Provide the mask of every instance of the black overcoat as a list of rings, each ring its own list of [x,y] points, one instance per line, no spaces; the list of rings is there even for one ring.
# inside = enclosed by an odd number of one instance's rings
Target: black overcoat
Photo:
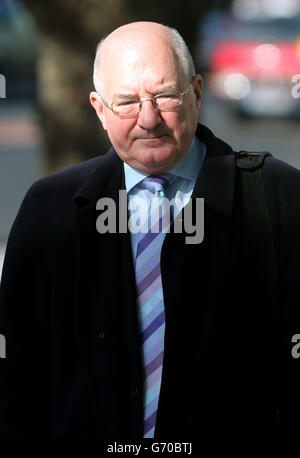
[[[141,342],[138,329],[135,281],[129,232],[99,234],[96,228],[97,211],[96,204],[100,197],[112,197],[117,203],[119,190],[125,188],[123,163],[113,148],[107,153],[36,181],[27,192],[9,236],[2,276],[0,302],[0,332],[6,338],[6,358],[0,359],[0,437],[51,437],[103,439],[141,439],[143,426]],[[166,318],[164,363],[155,437],[160,440],[226,440],[233,443],[239,438],[253,443],[262,439],[276,441],[281,436],[298,435],[300,422],[300,360],[292,356],[293,336],[300,334],[300,268],[300,172],[282,161],[269,157],[265,160],[263,175],[274,235],[280,287],[278,307],[274,307],[266,298],[263,281],[259,277],[245,233],[240,175],[236,172],[233,149],[200,124],[196,135],[207,145],[207,154],[192,195],[204,198],[204,241],[199,244],[185,244],[185,234],[167,233],[162,249],[161,266]]]

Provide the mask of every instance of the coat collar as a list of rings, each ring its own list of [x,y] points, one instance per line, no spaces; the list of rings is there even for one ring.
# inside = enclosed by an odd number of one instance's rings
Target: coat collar
[[[198,124],[196,134],[201,141],[205,144],[207,149],[206,156],[199,174],[191,198],[201,197],[204,198],[205,206],[222,215],[228,218],[232,215],[234,193],[235,179],[235,156],[231,147],[223,141],[218,138],[205,126]]]
[[[97,164],[93,171],[89,174],[81,186],[74,195],[74,203],[78,209],[84,208],[90,204],[94,204],[101,197],[106,196],[117,195],[119,189],[125,189],[125,180],[123,168],[123,163],[114,149],[113,147],[106,154],[99,157]]]
[[[196,134],[199,139],[205,143],[207,149],[205,159],[198,177],[191,198],[201,197],[204,198],[205,206],[222,215],[229,218],[232,214],[235,176],[235,159],[232,148],[227,144],[216,137],[208,128],[201,124],[198,124]],[[76,207],[81,208],[90,204],[94,205],[101,196],[118,198],[118,193],[119,189],[126,189],[125,184],[125,177],[123,163],[116,152],[112,147],[107,154],[99,157],[99,161],[96,167],[93,171],[86,179],[74,196],[74,200]]]

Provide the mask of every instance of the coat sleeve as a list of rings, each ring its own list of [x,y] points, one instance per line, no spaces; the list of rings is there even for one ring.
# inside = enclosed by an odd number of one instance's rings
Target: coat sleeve
[[[291,208],[291,213],[290,224],[287,228],[285,247],[285,253],[282,254],[283,264],[279,273],[279,287],[281,292],[279,314],[281,349],[280,392],[280,416],[281,436],[285,444],[298,444],[298,440],[300,428],[300,320],[300,174],[299,172],[297,187],[293,188],[296,192],[295,199],[286,204]]]
[[[47,331],[45,327],[48,289],[49,280],[47,280],[49,259],[47,259],[47,224],[42,208],[41,195],[37,181],[27,193],[12,227],[8,240],[3,268],[0,291],[0,326],[1,342],[0,375],[0,438],[35,438],[46,437],[50,435],[51,418],[50,401],[51,394],[49,354],[46,343]]]
[[[298,439],[300,428],[300,305],[300,171],[281,161],[274,161],[274,173],[269,175],[269,185],[267,191],[273,218],[272,225],[274,232],[277,251],[279,300],[278,313],[278,343],[274,341],[272,347],[277,355],[276,374],[274,382],[278,388],[278,394],[277,398],[279,418],[280,435],[284,444],[295,443]]]

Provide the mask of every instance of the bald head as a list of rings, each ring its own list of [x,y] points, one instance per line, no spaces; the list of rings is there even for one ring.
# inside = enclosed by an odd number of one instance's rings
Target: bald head
[[[104,94],[105,80],[105,75],[117,70],[111,66],[112,62],[118,62],[119,58],[125,54],[129,65],[134,62],[134,55],[145,56],[146,59],[155,59],[155,53],[164,48],[166,52],[170,54],[177,63],[178,71],[182,73],[187,81],[190,81],[195,74],[195,67],[189,50],[180,34],[174,29],[155,22],[134,22],[120,27],[115,30],[105,38],[98,43],[94,64],[94,69],[93,80],[96,91],[100,94]]]

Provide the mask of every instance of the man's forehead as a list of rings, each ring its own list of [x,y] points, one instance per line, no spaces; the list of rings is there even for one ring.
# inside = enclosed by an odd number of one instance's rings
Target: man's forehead
[[[161,74],[156,76],[155,72],[142,74],[135,74],[135,71],[130,74],[121,73],[107,80],[109,82],[106,86],[112,96],[117,96],[121,98],[124,98],[137,95],[142,96],[147,94],[151,95],[155,95],[161,92],[169,91],[180,90],[181,86],[180,81],[177,74],[172,73],[164,76]]]
[[[103,65],[102,68],[106,82],[111,88],[113,92],[119,94],[124,93],[126,94],[135,93],[140,90],[144,90],[150,93],[153,91],[176,89],[181,83],[184,76],[182,70],[175,60],[157,56],[156,60],[145,59],[126,61],[126,56],[122,55],[122,60],[111,60],[107,65]]]

